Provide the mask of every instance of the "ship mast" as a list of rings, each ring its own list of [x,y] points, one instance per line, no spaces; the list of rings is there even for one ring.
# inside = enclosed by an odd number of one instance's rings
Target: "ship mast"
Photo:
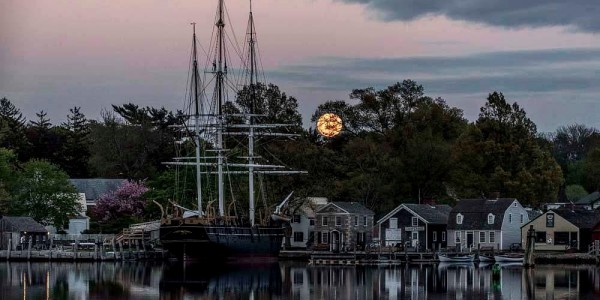
[[[252,7],[252,1],[250,0],[249,25],[248,23],[249,37],[248,41],[249,45],[250,79],[249,84],[250,92],[249,115],[248,119],[249,129],[248,145],[249,167],[249,217],[251,226],[255,226],[255,208],[254,185],[254,135],[253,118],[256,95],[256,86],[258,83],[256,73],[255,34]]]
[[[195,156],[196,164],[196,176],[198,216],[203,216],[202,205],[202,185],[200,165],[200,118],[200,98],[200,93],[199,89],[200,83],[198,67],[197,53],[196,36],[195,27],[196,23],[191,23],[193,27],[193,71],[192,75],[194,100],[194,106],[195,110],[194,119],[195,122],[194,127]]]
[[[216,78],[215,90],[217,99],[216,103],[217,115],[217,124],[216,129],[217,133],[216,148],[217,153],[218,195],[219,215],[224,217],[224,186],[223,167],[224,163],[223,144],[223,124],[224,124],[222,108],[225,91],[225,78],[227,74],[227,66],[225,48],[224,29],[225,25],[224,18],[224,0],[219,0],[217,27],[217,45],[216,62],[214,62]]]

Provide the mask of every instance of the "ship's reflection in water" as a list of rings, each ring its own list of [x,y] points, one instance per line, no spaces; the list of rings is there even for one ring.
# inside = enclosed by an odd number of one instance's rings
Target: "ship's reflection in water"
[[[595,299],[600,298],[600,270],[592,266],[538,266],[530,271],[517,266],[505,265],[495,272],[491,265],[415,265],[392,267],[332,266],[311,266],[304,263],[283,262],[271,264],[207,266],[200,265],[156,264],[127,262],[110,263],[15,263],[1,262],[0,267],[0,299]]]

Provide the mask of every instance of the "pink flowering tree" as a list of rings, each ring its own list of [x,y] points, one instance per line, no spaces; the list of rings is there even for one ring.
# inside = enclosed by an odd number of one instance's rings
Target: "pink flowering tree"
[[[114,227],[118,232],[119,228],[125,227],[134,222],[141,221],[143,217],[146,200],[145,194],[149,189],[145,186],[144,182],[140,182],[127,180],[118,188],[114,191],[101,195],[97,202],[92,214],[95,220],[102,225],[109,225],[107,229]]]

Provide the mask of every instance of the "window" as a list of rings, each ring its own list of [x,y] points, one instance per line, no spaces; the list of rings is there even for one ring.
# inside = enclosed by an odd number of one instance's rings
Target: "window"
[[[354,225],[357,226],[358,226],[358,216],[354,216]]]
[[[341,218],[342,219],[340,216],[336,216],[335,219],[335,223],[336,221],[335,225],[337,226],[341,226],[342,222]]]
[[[322,237],[322,242],[326,244],[329,243],[329,236],[328,232],[323,232],[321,233]]]
[[[463,215],[459,213],[459,214],[456,215],[456,223],[458,224],[462,224],[463,222]]]
[[[328,226],[328,217],[326,216],[322,216],[322,225],[324,226]]]
[[[510,212],[508,216],[509,218],[509,223],[512,223],[512,215]]]
[[[367,226],[368,224],[368,220],[367,216],[364,216],[364,221],[363,219],[364,223],[364,226]]]
[[[294,232],[294,242],[303,242],[304,240],[304,233],[302,232]]]
[[[488,216],[488,224],[494,224],[494,222],[495,216],[491,213],[489,213]]]
[[[446,240],[446,233],[444,230],[442,233],[442,242],[445,242]]]
[[[300,223],[301,221],[301,216],[299,215],[293,215],[293,218],[292,223]]]
[[[570,232],[555,232],[554,235],[554,245],[570,245],[570,241],[569,243],[570,237]]]
[[[486,232],[482,231],[480,231],[479,234],[479,243],[486,243]]]
[[[536,231],[536,243],[546,243],[546,232],[544,231]]]
[[[516,200],[513,204],[514,207],[517,207],[517,203]]]
[[[437,240],[437,232],[435,231],[434,230],[432,239],[435,243]]]
[[[392,229],[397,229],[398,227],[398,219],[396,218],[390,218],[389,221],[389,228]]]
[[[413,227],[417,227],[418,225],[418,218],[416,217],[412,217],[412,221],[411,223]]]
[[[314,219],[310,219],[309,221],[309,225],[312,226],[316,225],[315,224],[315,220]]]
[[[489,234],[489,243],[495,243],[495,233],[494,231],[490,231]]]
[[[524,215],[522,214],[520,214],[520,223],[522,224],[524,221]]]
[[[460,231],[456,231],[455,234],[455,241],[456,243],[460,243],[461,239],[461,234],[460,234],[461,232]]]
[[[412,234],[412,240],[418,240],[418,231],[413,231]]]

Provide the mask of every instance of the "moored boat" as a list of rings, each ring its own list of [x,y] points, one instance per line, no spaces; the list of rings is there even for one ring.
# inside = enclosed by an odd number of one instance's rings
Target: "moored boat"
[[[255,32],[252,11],[250,13],[248,39],[249,58],[243,65],[248,67],[249,80],[246,85],[249,90],[248,99],[242,99],[250,107],[241,107],[240,113],[232,114],[225,110],[226,104],[234,105],[224,97],[230,93],[225,89],[232,85],[227,77],[228,73],[225,26],[226,17],[224,0],[219,0],[215,26],[214,50],[210,59],[211,65],[205,73],[215,76],[207,82],[215,84],[212,100],[202,99],[207,87],[202,85],[198,65],[195,26],[193,35],[192,62],[188,108],[192,110],[179,127],[183,136],[179,144],[178,154],[190,149],[191,154],[179,155],[172,162],[164,163],[184,170],[195,166],[195,176],[177,176],[178,179],[195,178],[195,194],[197,201],[195,209],[188,209],[176,201],[169,201],[173,208],[168,216],[161,206],[162,216],[160,230],[160,240],[163,247],[180,260],[215,262],[224,259],[265,258],[276,258],[282,246],[283,239],[290,220],[284,213],[283,207],[291,197],[291,192],[272,213],[262,190],[264,211],[258,211],[255,207],[255,175],[276,174],[294,174],[306,172],[290,170],[285,166],[260,163],[261,157],[254,152],[255,138],[268,135],[289,137],[294,135],[274,132],[274,128],[289,126],[289,124],[266,124],[258,122],[265,116],[254,112],[258,85]],[[246,214],[238,215],[236,198],[248,196],[248,209]],[[248,140],[233,139],[241,145],[227,149],[227,136],[246,135]],[[235,184],[225,181],[240,174],[248,174],[247,181]],[[233,189],[247,184],[248,192]],[[218,207],[213,207],[212,202],[217,202]],[[175,186],[187,186],[178,182]]]
[[[456,255],[450,256],[446,254],[438,254],[438,258],[440,262],[447,263],[470,263],[474,261],[474,256],[476,256],[472,254],[470,255]]]
[[[494,258],[497,263],[523,263],[524,259],[524,255],[522,254],[504,254],[500,255],[495,255]]]

